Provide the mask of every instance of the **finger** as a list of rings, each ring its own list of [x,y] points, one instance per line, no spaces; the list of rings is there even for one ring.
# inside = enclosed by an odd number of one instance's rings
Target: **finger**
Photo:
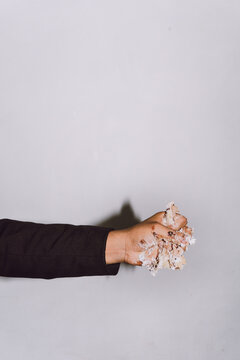
[[[176,214],[174,218],[174,225],[169,225],[169,227],[175,230],[179,230],[185,226],[187,225],[188,221],[186,217],[180,214]]]
[[[162,239],[164,239],[170,241],[177,244],[183,243],[182,244],[188,243],[187,242],[185,238],[185,233],[171,229],[171,228],[165,226],[158,223],[153,223],[152,226],[152,232],[154,236],[160,243]]]
[[[182,229],[185,234],[192,236],[193,232],[192,228],[188,226],[184,226]]]
[[[179,214],[176,214],[174,218],[175,224],[173,225],[169,225],[170,228],[174,230],[179,230],[184,226],[188,223],[186,222],[188,222],[186,217],[178,213]],[[143,221],[144,222],[154,222],[154,221],[158,222],[163,225],[165,224],[164,219],[165,215],[165,211],[161,211],[163,212],[158,212]]]
[[[143,221],[141,222],[159,222],[161,223],[165,212],[163,211],[159,212],[158,212],[151,216],[152,217],[147,218]]]
[[[169,227],[163,225],[157,222],[156,222],[152,224],[151,228],[154,235],[156,234],[158,237],[162,237],[166,239],[170,239],[170,240],[178,233],[177,231],[172,229]]]

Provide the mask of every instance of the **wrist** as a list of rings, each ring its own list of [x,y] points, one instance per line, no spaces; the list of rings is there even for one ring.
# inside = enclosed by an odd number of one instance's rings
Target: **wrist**
[[[127,234],[126,231],[122,230],[113,230],[108,233],[108,235],[106,243],[105,256],[106,264],[119,263],[124,262],[125,260],[125,251],[127,238]]]

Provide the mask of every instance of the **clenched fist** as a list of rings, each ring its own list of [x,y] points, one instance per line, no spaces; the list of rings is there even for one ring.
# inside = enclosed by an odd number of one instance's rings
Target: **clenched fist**
[[[139,256],[143,249],[144,243],[151,243],[153,239],[161,241],[161,239],[168,239],[174,241],[175,234],[176,236],[181,239],[181,243],[185,244],[184,235],[185,234],[179,231],[182,227],[187,233],[187,218],[180,214],[176,214],[174,220],[174,225],[164,226],[164,219],[165,211],[161,211],[154,214],[154,215],[135,225],[121,230],[114,230],[109,232],[107,240],[105,256],[107,264],[125,262],[129,264],[141,266],[142,262],[139,260]],[[156,250],[156,254],[152,253],[151,256],[157,256],[157,248]]]

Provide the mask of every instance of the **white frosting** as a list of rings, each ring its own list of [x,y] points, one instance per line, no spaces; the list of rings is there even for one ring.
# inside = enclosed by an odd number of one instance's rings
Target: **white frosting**
[[[178,235],[172,238],[172,240],[162,237],[159,240],[153,232],[151,239],[146,239],[144,244],[139,243],[139,246],[143,248],[143,251],[139,254],[139,259],[142,263],[142,266],[147,268],[154,277],[157,274],[158,270],[165,268],[174,270],[178,269],[181,270],[186,262],[183,252],[188,251],[188,246],[196,243],[196,239],[192,237],[193,229],[187,226],[185,226],[178,231],[184,235],[184,239]],[[162,224],[169,227],[175,225],[175,215],[180,212],[172,200],[166,206],[166,211],[162,221]],[[153,252],[157,255],[151,256]]]

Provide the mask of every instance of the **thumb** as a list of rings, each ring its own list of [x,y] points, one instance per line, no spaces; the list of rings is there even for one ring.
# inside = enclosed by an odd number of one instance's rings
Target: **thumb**
[[[183,227],[187,225],[188,222],[186,217],[178,213],[177,213],[174,218],[174,225],[167,225],[170,228],[174,230],[179,230]],[[144,220],[143,223],[155,222],[159,222],[161,225],[165,225],[166,226],[166,224],[164,220],[165,215],[165,211],[161,211],[156,213],[150,217]]]

